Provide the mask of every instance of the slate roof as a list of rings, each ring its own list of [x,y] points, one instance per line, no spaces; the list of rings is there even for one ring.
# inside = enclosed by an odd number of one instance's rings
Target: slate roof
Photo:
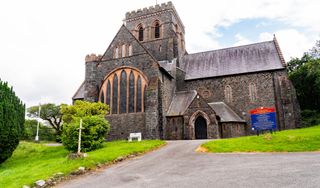
[[[217,50],[192,54],[185,55],[182,59],[184,65],[183,69],[186,71],[186,75],[185,80],[189,80],[201,78],[215,77],[222,76],[238,74],[257,72],[271,70],[283,69],[284,67],[282,64],[280,57],[279,52],[274,41],[268,41],[259,43]]]
[[[166,61],[158,61],[159,65],[168,72],[171,72],[173,68],[175,68],[174,64],[175,66],[175,64],[169,61],[165,60]]]
[[[73,100],[80,99],[84,99],[84,88],[85,90],[84,83],[86,82],[83,82],[78,89],[72,98]]]
[[[191,103],[197,95],[197,92],[194,90],[190,90],[192,91],[187,91],[177,92],[175,93],[166,116],[178,116],[183,115]]]
[[[245,120],[241,119],[232,109],[223,102],[215,102],[211,103],[208,103],[209,105],[216,113],[221,119],[220,118],[220,122],[245,122]]]

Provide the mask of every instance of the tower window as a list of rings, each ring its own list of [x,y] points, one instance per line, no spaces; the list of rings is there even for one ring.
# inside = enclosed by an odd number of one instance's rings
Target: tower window
[[[144,39],[144,30],[142,26],[143,25],[139,25],[138,30],[138,39],[139,41],[143,41]]]
[[[156,22],[155,25],[155,38],[160,38],[160,27],[159,22]]]

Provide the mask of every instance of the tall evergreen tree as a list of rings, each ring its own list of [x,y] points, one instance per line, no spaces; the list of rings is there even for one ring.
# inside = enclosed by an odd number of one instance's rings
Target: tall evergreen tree
[[[9,87],[7,83],[0,80],[0,163],[4,162],[7,159],[11,156],[13,152],[19,144],[19,140],[23,133],[24,128],[25,114],[25,106],[19,98],[15,94],[12,88]]]

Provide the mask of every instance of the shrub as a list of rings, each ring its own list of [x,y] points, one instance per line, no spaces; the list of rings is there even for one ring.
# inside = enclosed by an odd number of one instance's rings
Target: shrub
[[[21,101],[15,94],[12,89],[8,87],[7,83],[5,83],[0,80],[0,164],[10,157],[18,145],[19,144],[19,140],[22,135],[24,127],[23,127],[25,115],[25,106]]]
[[[83,118],[81,139],[81,151],[86,152],[97,149],[102,147],[102,143],[103,143],[105,139],[105,135],[109,132],[110,127],[108,123],[103,117],[97,116],[92,116],[90,117],[85,117]],[[73,122],[65,125],[63,130],[62,139],[63,144],[69,151],[76,152],[78,148],[79,126],[79,121],[73,121]]]
[[[320,125],[320,112],[316,111],[317,110],[313,110],[305,109],[307,110],[303,110],[301,114],[302,118],[302,127],[307,127],[316,125]]]
[[[62,105],[61,111],[64,123],[63,125],[62,142],[66,149],[73,152],[77,151],[78,143],[80,118],[83,120],[83,128],[81,138],[81,151],[87,152],[101,147],[106,135],[110,128],[108,121],[104,117],[107,112],[108,112],[109,108],[106,104],[100,103],[92,103],[84,101],[76,101],[74,105]]]
[[[37,128],[37,124],[38,122],[39,121],[31,119],[33,120],[28,119],[30,120],[26,120],[24,124],[25,129],[22,138],[23,140],[27,140],[31,141],[35,139]],[[56,133],[54,129],[50,127],[46,126],[41,123],[40,122],[39,129],[39,138],[40,140],[51,141],[56,141]]]

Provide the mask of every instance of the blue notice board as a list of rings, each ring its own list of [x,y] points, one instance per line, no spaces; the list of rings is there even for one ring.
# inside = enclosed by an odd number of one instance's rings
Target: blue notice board
[[[250,111],[251,117],[252,129],[255,130],[275,130],[276,128],[276,113],[275,108],[270,108],[262,107],[260,108],[254,109]]]

